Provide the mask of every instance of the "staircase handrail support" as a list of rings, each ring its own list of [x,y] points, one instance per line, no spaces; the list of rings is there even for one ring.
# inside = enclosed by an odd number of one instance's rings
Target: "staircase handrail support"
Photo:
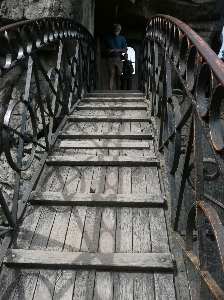
[[[224,203],[205,193],[205,181],[217,180],[218,176],[223,183],[224,167],[223,152],[224,146],[222,129],[220,124],[221,112],[221,103],[224,96],[224,64],[204,40],[188,26],[181,21],[173,17],[159,14],[155,16],[148,23],[141,44],[139,52],[139,87],[144,92],[149,103],[149,108],[159,127],[158,136],[158,149],[164,156],[167,170],[170,175],[171,193],[171,203],[174,208],[172,219],[173,234],[188,258],[199,274],[201,279],[201,298],[209,291],[218,299],[224,299],[224,292],[208,269],[208,261],[206,245],[207,234],[207,222],[209,225],[218,251],[221,268],[224,273],[224,231],[223,220],[219,211],[224,209]],[[187,217],[185,234],[181,234],[179,230],[181,214],[186,204],[184,194],[187,183],[194,189],[194,203],[190,210],[183,213]],[[204,174],[204,167],[206,163],[214,164],[217,169],[213,175]],[[206,139],[213,158],[203,158],[204,145]],[[197,256],[194,252],[195,226],[197,230],[198,250]],[[187,126],[189,136],[184,140],[185,146],[184,151],[181,141]],[[190,171],[194,169],[194,183],[190,179]],[[192,292],[194,294],[192,282],[188,282]],[[172,72],[176,73],[175,81]]]
[[[0,188],[0,205],[6,219],[6,226],[0,226],[0,237],[6,236],[0,249],[0,262],[3,257],[13,231],[22,215],[30,194],[38,179],[43,168],[45,160],[53,147],[59,132],[63,127],[68,117],[73,111],[87,91],[89,92],[95,88],[95,50],[94,39],[88,30],[82,25],[70,19],[58,17],[45,17],[20,22],[2,27],[0,31],[0,77],[2,81],[6,78],[13,77],[13,70],[17,70],[18,79],[22,76],[25,81],[24,89],[20,93],[20,100],[13,100],[11,95],[5,110],[1,117],[2,142],[1,146],[9,165],[15,174],[14,192],[12,202],[12,208],[9,210],[9,199],[5,199],[2,188]],[[21,176],[32,167],[35,161],[36,167],[26,187],[21,186]],[[45,66],[42,59],[43,51],[51,62],[51,67]]]

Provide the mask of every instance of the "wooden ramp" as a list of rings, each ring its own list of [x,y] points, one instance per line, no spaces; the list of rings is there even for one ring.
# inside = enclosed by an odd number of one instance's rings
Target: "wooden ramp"
[[[84,99],[69,120],[60,136],[53,153],[47,160],[47,164],[36,188],[32,195],[19,229],[15,236],[12,246],[8,251],[4,261],[0,290],[1,299],[27,299],[38,300],[60,299],[68,300],[72,299],[117,300],[176,299],[173,281],[173,264],[169,247],[164,212],[165,205],[158,176],[158,161],[155,155],[153,141],[153,133],[142,93],[119,93],[93,92]]]

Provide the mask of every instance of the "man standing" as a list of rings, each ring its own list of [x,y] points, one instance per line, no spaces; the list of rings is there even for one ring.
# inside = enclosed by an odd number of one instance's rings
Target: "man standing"
[[[112,90],[113,86],[114,75],[116,78],[116,89],[118,90],[120,89],[121,81],[120,77],[122,74],[122,65],[123,67],[122,61],[121,54],[127,52],[127,45],[126,41],[124,37],[119,35],[121,30],[121,25],[119,24],[114,24],[113,34],[109,36],[107,36],[105,43],[106,52],[108,56],[108,64],[107,64],[109,76],[109,89]]]

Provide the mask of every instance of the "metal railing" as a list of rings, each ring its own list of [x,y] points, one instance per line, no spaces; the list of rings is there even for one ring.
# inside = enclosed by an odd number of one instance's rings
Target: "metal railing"
[[[139,55],[139,81],[140,89],[144,91],[149,102],[149,106],[158,128],[158,150],[162,153],[169,176],[169,192],[172,209],[170,217],[174,235],[185,254],[191,299],[224,299],[224,281],[223,277],[224,267],[224,179],[224,141],[223,137],[224,123],[223,107],[224,93],[224,64],[210,48],[206,42],[184,23],[172,17],[164,15],[157,15],[149,21],[142,39]]]
[[[26,21],[6,26],[0,29],[0,69],[1,103],[0,115],[1,119],[2,143],[0,144],[1,152],[5,154],[5,160],[10,166],[15,179],[12,185],[12,191],[11,200],[5,197],[4,184],[0,193],[0,205],[6,222],[0,228],[0,237],[9,236],[21,216],[30,193],[35,185],[44,164],[45,159],[53,147],[57,135],[64,125],[67,119],[85,93],[91,91],[95,85],[95,50],[93,38],[86,28],[72,20],[63,18],[53,18],[49,17]],[[1,258],[9,242],[6,238],[2,245]],[[4,166],[4,159],[0,162]],[[12,172],[6,168],[7,172]]]

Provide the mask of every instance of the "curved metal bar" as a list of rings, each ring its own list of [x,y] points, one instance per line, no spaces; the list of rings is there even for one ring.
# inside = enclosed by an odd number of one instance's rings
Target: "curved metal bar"
[[[217,244],[219,254],[223,272],[224,270],[224,238],[223,240],[224,234],[224,227],[217,213],[213,207],[204,201],[199,201],[201,202],[197,202],[197,207],[200,207],[207,218],[212,227],[215,238],[215,240]]]
[[[160,17],[170,21],[171,22],[177,26],[189,39],[194,45],[212,69],[215,74],[219,79],[222,84],[224,85],[224,64],[221,59],[217,57],[217,55],[210,47],[205,41],[203,38],[202,38],[193,30],[186,24],[174,17],[166,15],[158,14],[158,15],[154,17]]]
[[[42,157],[46,158],[54,143],[57,136],[69,114],[73,111],[76,105],[85,94],[95,88],[95,49],[93,37],[85,27],[73,20],[56,17],[44,17],[8,25],[0,29],[0,76],[4,83],[4,78],[10,78],[12,87],[11,91],[3,101],[9,104],[0,125],[2,129],[2,147],[9,165],[15,173],[15,183],[13,199],[13,221],[17,223],[18,204],[21,182],[24,172],[29,169],[35,170],[34,165],[38,166],[43,159],[35,154],[38,148],[44,149]],[[29,187],[35,184],[31,178],[39,178],[34,174],[30,174],[30,181],[25,192],[27,200],[31,190]],[[9,215],[9,210],[5,210],[5,214]],[[16,98],[12,93],[14,87]],[[39,173],[42,168],[37,168]]]
[[[204,273],[207,264],[206,255],[206,224],[204,216],[208,219],[212,226],[217,244],[221,263],[223,267],[224,248],[223,244],[224,234],[220,218],[223,208],[222,197],[216,200],[214,194],[217,194],[211,190],[211,182],[215,182],[218,191],[223,189],[224,181],[224,124],[222,108],[224,96],[224,64],[204,40],[188,26],[176,18],[160,14],[155,16],[148,23],[141,44],[139,52],[139,86],[149,100],[151,113],[155,118],[159,128],[158,149],[164,156],[167,169],[170,176],[172,207],[172,225],[175,231],[183,231],[184,216],[188,215],[189,207],[194,207],[190,210],[186,232],[186,255],[193,251],[193,245],[195,241],[193,237],[193,230],[197,227],[200,242],[199,251],[199,264],[194,264],[194,259],[191,260],[200,274]],[[218,285],[206,271],[209,278],[205,280],[213,294],[217,297],[214,287]],[[189,179],[191,169],[194,170],[194,182]],[[205,172],[204,163],[209,163],[210,170]],[[216,171],[212,169],[211,164],[215,165]],[[206,201],[213,204],[212,209]],[[195,192],[192,196],[191,187]]]

